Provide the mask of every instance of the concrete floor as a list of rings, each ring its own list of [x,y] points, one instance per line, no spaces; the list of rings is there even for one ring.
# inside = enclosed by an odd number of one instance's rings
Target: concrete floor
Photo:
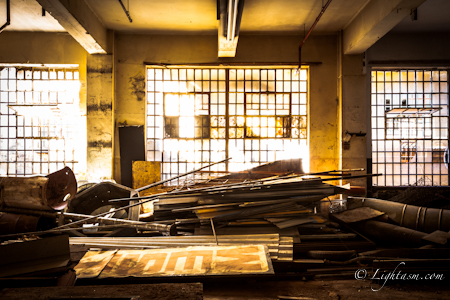
[[[368,280],[359,281],[353,279],[351,280],[307,281],[251,281],[239,283],[227,284],[216,283],[212,284],[204,284],[203,291],[203,296],[205,300],[263,300],[284,299],[278,296],[299,297],[294,299],[331,299],[335,300],[354,299],[397,299],[404,300],[427,299],[450,299],[450,285],[442,283],[430,285],[394,284],[386,285],[383,287]]]

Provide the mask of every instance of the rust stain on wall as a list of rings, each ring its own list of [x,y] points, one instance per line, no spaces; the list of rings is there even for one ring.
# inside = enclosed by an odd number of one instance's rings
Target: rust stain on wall
[[[135,95],[138,101],[143,101],[145,98],[145,75],[140,72],[135,75],[136,76],[129,78],[129,82],[131,86],[132,94]]]

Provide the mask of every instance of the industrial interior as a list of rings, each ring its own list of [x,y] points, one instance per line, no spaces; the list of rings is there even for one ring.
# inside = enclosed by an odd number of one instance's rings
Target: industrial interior
[[[449,0],[0,0],[0,299],[258,299],[448,299],[450,274],[449,106],[450,35]]]

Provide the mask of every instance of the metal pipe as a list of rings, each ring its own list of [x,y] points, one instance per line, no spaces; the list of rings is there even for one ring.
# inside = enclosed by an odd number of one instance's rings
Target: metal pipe
[[[313,24],[306,35],[305,36],[299,47],[299,69],[301,65],[301,49],[303,45],[320,19],[328,7],[332,0],[328,0],[327,3],[323,7],[321,11]]]
[[[7,16],[6,16],[7,18],[6,23],[1,27],[0,28],[0,33],[8,26],[10,25],[10,0],[6,0],[6,10]]]
[[[127,9],[125,7],[121,0],[118,0],[122,7],[122,8],[126,14],[126,15],[128,18],[130,23],[132,23],[132,20]]]

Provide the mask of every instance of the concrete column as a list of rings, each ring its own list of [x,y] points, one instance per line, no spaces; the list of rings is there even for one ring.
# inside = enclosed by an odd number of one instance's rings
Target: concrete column
[[[113,55],[88,55],[87,58],[87,156],[87,175],[88,179],[111,179],[113,175],[113,154],[114,120],[114,109],[113,105],[114,101],[113,66]]]
[[[371,117],[367,115],[366,76],[363,72],[363,55],[342,55],[340,60],[341,64],[340,84],[341,96],[341,168],[346,169],[367,168],[367,135],[367,118]],[[366,179],[352,179],[351,185],[366,186]],[[344,140],[347,133],[351,135],[346,137],[351,139],[347,142]]]

